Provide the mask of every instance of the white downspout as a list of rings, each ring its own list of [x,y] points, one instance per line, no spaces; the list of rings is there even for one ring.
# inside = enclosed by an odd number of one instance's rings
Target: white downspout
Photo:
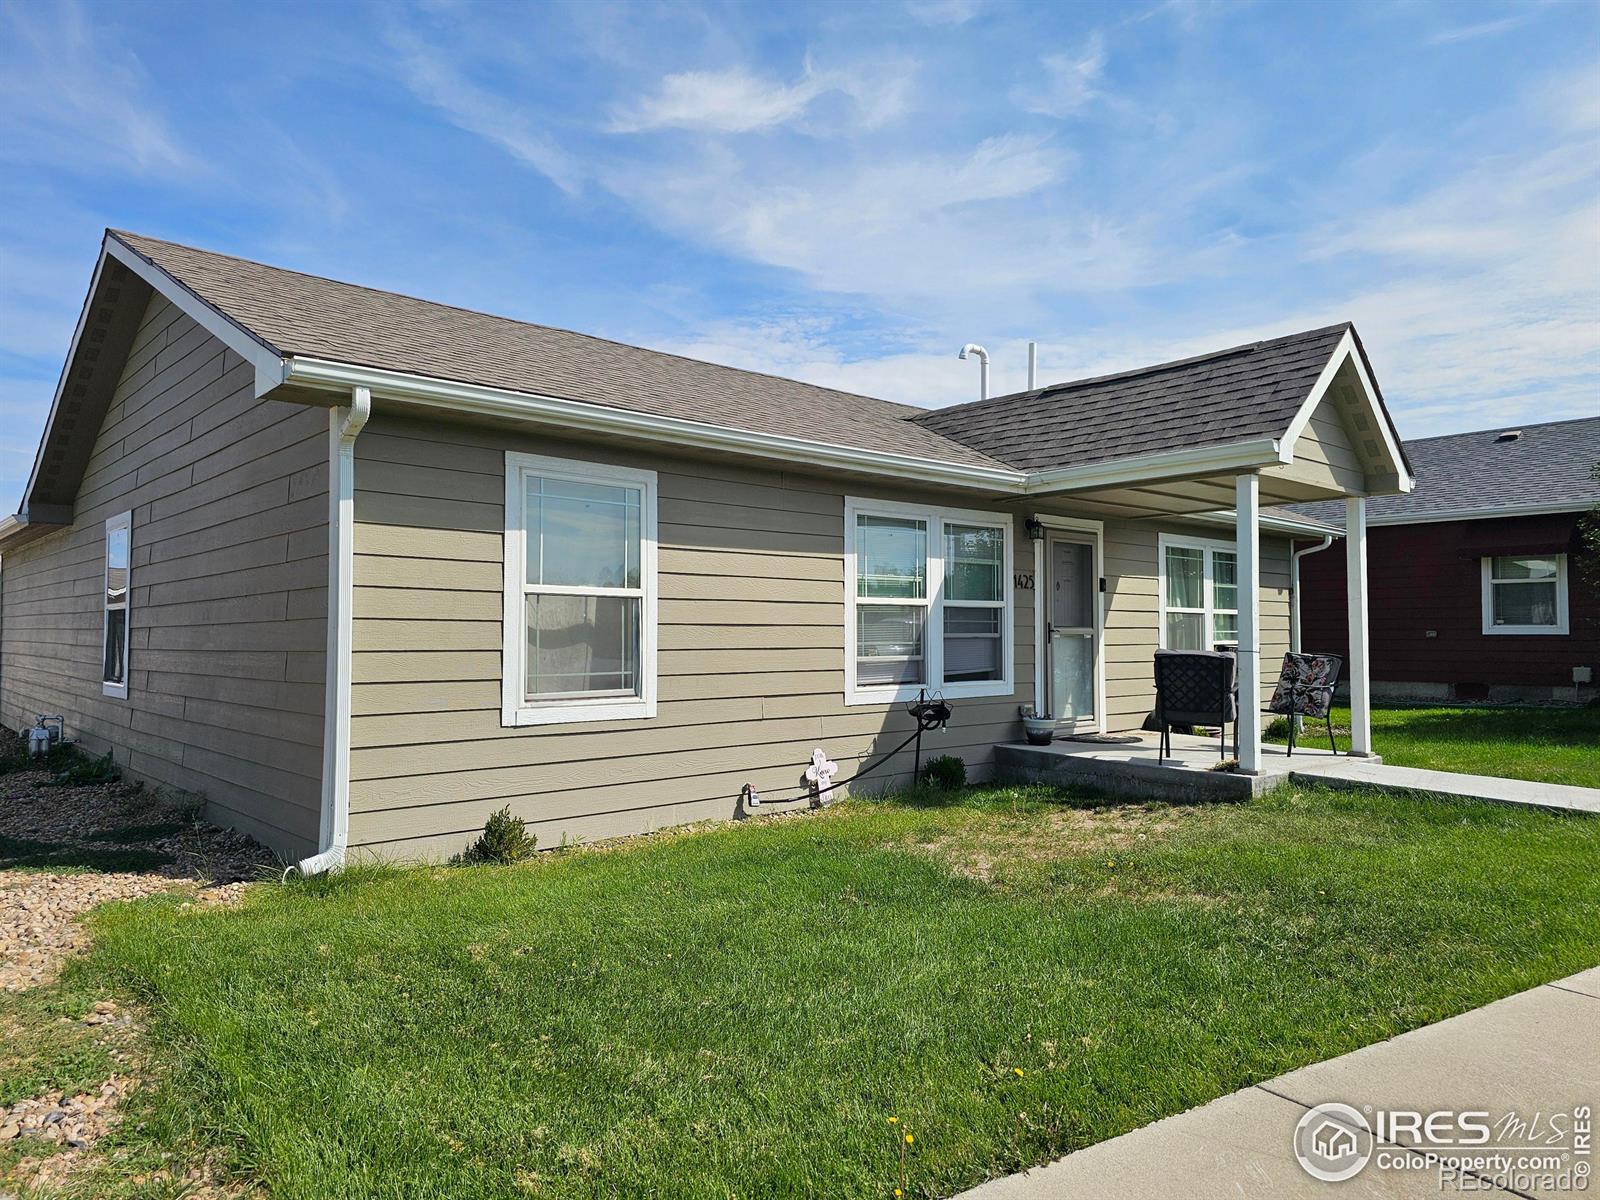
[[[1320,543],[1293,551],[1291,555],[1291,595],[1290,650],[1295,653],[1302,653],[1301,630],[1300,567],[1300,561],[1302,557],[1327,549],[1331,544],[1333,539],[1332,535],[1325,535]]]
[[[350,766],[353,609],[354,442],[371,415],[371,390],[358,385],[352,389],[350,406],[330,409],[329,431],[329,493],[328,602],[320,852],[299,862],[289,869],[310,876],[343,867],[348,843]]]

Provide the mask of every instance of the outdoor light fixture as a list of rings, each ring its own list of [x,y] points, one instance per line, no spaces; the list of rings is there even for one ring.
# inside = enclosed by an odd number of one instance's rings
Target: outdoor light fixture
[[[1041,522],[1035,517],[1028,517],[1025,521],[1025,530],[1030,540],[1041,541],[1045,535],[1045,529]]]

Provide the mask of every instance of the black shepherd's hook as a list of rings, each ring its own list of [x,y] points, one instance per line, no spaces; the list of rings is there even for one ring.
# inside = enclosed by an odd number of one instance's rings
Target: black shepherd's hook
[[[914,772],[914,786],[920,784],[921,741],[923,732],[944,728],[952,717],[952,706],[937,692],[930,701],[925,689],[921,689],[917,701],[908,704],[907,709],[917,722],[915,737]]]

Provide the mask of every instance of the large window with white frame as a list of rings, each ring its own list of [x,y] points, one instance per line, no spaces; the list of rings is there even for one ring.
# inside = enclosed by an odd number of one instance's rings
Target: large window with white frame
[[[506,455],[505,564],[502,723],[508,726],[653,717],[656,705],[656,474],[649,471],[511,452]]]
[[[953,697],[1009,695],[1012,691],[1011,520],[1007,515],[848,498],[846,504],[846,701],[852,704],[885,703],[914,698],[923,688]]]
[[[1567,556],[1563,554],[1484,557],[1481,562],[1482,586],[1483,634],[1565,635],[1569,631],[1567,572]]]
[[[1239,607],[1236,546],[1231,542],[1164,534],[1159,539],[1160,647],[1175,650],[1210,650],[1219,645],[1237,645]]]
[[[102,684],[103,695],[126,699],[128,694],[131,597],[131,512],[124,512],[106,520],[103,583],[103,661]]]

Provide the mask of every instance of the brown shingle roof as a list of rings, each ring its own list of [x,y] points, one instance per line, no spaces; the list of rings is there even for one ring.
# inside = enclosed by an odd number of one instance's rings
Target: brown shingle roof
[[[1003,468],[986,454],[906,419],[922,410],[869,397],[653,351],[559,329],[512,320],[273,267],[121,231],[112,235],[279,354],[311,357],[702,422],[744,431],[779,435],[971,466]]]

